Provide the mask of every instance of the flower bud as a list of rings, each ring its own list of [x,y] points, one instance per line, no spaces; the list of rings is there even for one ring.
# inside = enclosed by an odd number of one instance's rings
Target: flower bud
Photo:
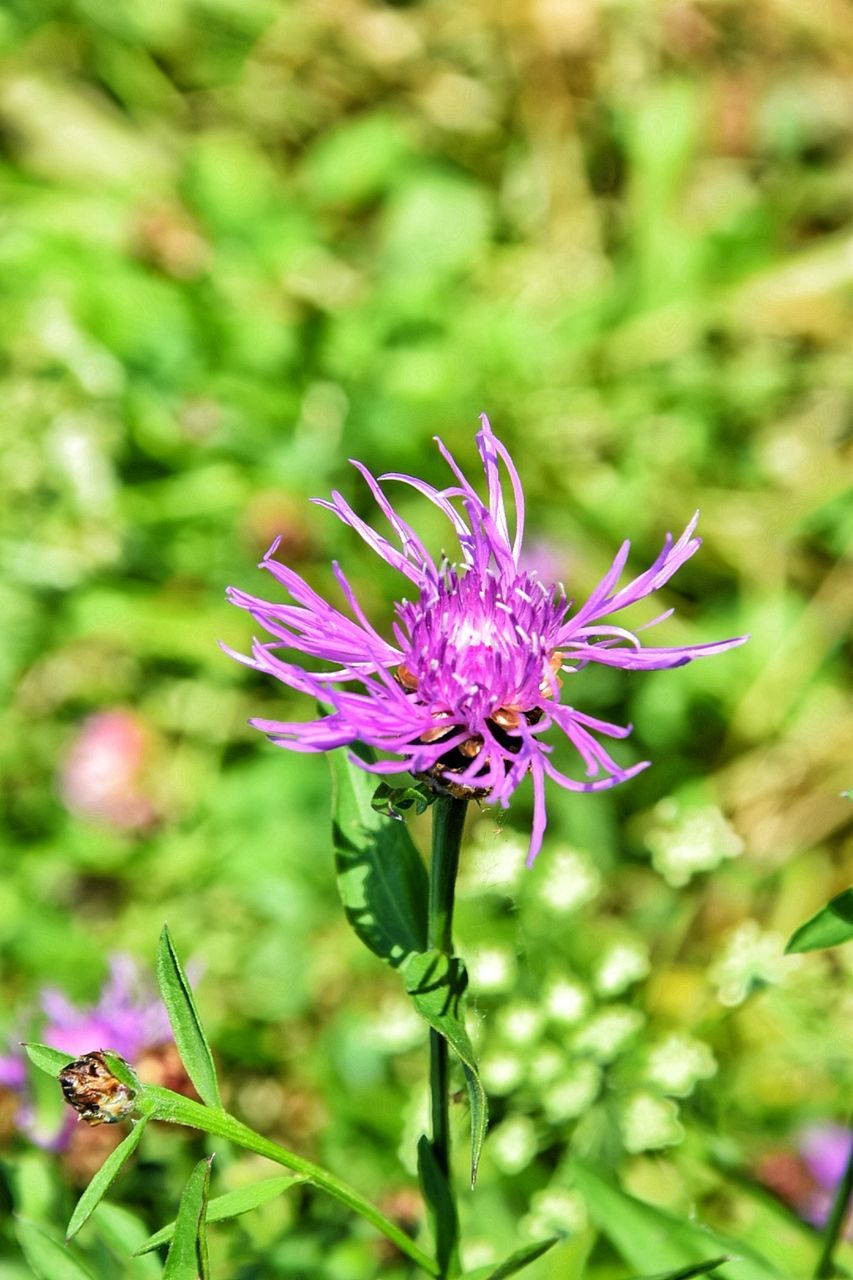
[[[136,1111],[137,1090],[129,1082],[136,1077],[129,1065],[117,1055],[98,1050],[84,1055],[64,1067],[58,1077],[65,1099],[89,1125],[114,1124],[127,1118]],[[116,1071],[126,1079],[120,1079]]]

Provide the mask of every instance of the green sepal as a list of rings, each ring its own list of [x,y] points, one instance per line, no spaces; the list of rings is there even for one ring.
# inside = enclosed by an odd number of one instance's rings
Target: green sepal
[[[200,1097],[209,1106],[222,1109],[216,1070],[211,1050],[188,982],[171,938],[168,926],[164,924],[159,943],[156,967],[159,989],[168,1014],[181,1060]]]
[[[797,928],[789,940],[785,949],[787,954],[802,953],[838,945],[853,939],[853,888],[848,888],[834,897],[814,915]]]
[[[402,820],[405,811],[413,808],[417,815],[422,815],[437,800],[437,794],[431,791],[420,782],[406,787],[393,787],[382,781],[375,789],[371,802],[373,809],[381,815],[397,820]]]
[[[206,1213],[211,1165],[214,1157],[211,1155],[198,1163],[191,1174],[183,1191],[175,1224],[173,1238],[164,1267],[163,1280],[209,1280],[209,1267],[206,1236]]]
[[[147,1118],[143,1118],[135,1123],[120,1145],[112,1151],[95,1174],[82,1194],[73,1212],[66,1231],[66,1240],[72,1239],[85,1223],[109,1189],[123,1166],[137,1148],[147,1123]]]
[[[442,1035],[462,1063],[471,1106],[472,1145],[471,1150],[471,1184],[475,1184],[482,1147],[488,1124],[488,1101],[481,1081],[473,1047],[464,1024],[463,998],[468,979],[464,964],[459,957],[451,957],[437,951],[425,951],[409,957],[404,970],[406,989],[416,1009],[432,1028]]]
[[[234,1218],[265,1204],[296,1185],[304,1184],[308,1179],[303,1175],[289,1175],[269,1178],[237,1189],[208,1201],[205,1218],[207,1224]],[[136,1251],[133,1256],[140,1256],[170,1242],[174,1235],[176,1223],[172,1222],[147,1239]]]
[[[413,953],[424,950],[427,944],[427,906],[429,889],[427,871],[404,823],[382,815],[373,806],[376,778],[351,762],[346,749],[328,752],[333,781],[333,836],[338,888],[347,919],[359,938],[372,952],[395,968],[401,966]]]

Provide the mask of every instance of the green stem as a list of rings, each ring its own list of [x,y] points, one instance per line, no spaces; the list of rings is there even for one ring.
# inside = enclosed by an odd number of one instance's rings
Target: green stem
[[[158,1086],[144,1086],[140,1099],[140,1109],[157,1120],[185,1125],[225,1139],[305,1176],[312,1183],[363,1217],[399,1249],[430,1275],[436,1277],[440,1275],[438,1264],[421,1250],[401,1228],[387,1218],[358,1192],[333,1174],[257,1133],[225,1111],[209,1107]]]
[[[442,796],[434,804],[429,896],[428,935],[430,949],[449,955],[453,954],[452,930],[455,888],[467,801]],[[430,1082],[432,1149],[436,1163],[445,1180],[452,1212],[435,1216],[436,1249],[441,1280],[458,1268],[458,1218],[451,1174],[449,1112],[449,1065],[447,1040],[435,1030],[430,1030]]]
[[[833,1256],[848,1216],[853,1198],[853,1143],[843,1175],[838,1186],[830,1214],[824,1229],[822,1249],[814,1273],[814,1280],[825,1280],[833,1275],[835,1271]]]

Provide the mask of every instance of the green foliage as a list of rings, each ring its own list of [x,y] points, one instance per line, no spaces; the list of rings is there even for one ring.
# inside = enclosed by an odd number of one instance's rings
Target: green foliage
[[[464,1021],[464,994],[468,981],[464,964],[459,957],[451,957],[437,951],[427,951],[410,956],[404,970],[406,989],[417,1011],[425,1021],[445,1039],[462,1064],[471,1108],[471,1184],[475,1183],[483,1143],[488,1125],[488,1101],[480,1077],[475,1054]]]
[[[693,1265],[664,1273],[659,1273],[655,1276],[639,1277],[638,1280],[689,1280],[693,1277],[711,1272],[728,1260],[724,1255],[716,1259],[712,1259],[706,1262]]]
[[[814,915],[795,930],[785,948],[788,953],[802,953],[838,945],[853,939],[853,889],[848,889],[837,895]]]
[[[248,1185],[208,1200],[205,1212],[205,1223],[224,1221],[241,1215],[259,1207],[305,1181],[305,1175],[289,1175],[281,1177],[267,1178],[257,1183]],[[177,1226],[172,1222],[150,1237],[135,1251],[136,1255],[145,1254],[171,1241]]]
[[[210,1275],[206,1231],[206,1213],[212,1160],[212,1156],[199,1162],[191,1174],[182,1195],[171,1242],[164,1269],[164,1280],[209,1280]]]
[[[199,1016],[192,991],[184,973],[167,926],[164,925],[161,933],[156,966],[158,983],[182,1061],[201,1098],[210,1106],[221,1107],[221,1103],[215,1065],[208,1041]]]
[[[403,822],[390,821],[375,809],[373,798],[376,786],[374,777],[349,762],[345,749],[329,754],[334,780],[333,831],[338,887],[348,920],[367,948],[396,968],[406,963],[411,954],[425,950],[427,937],[426,914],[428,883],[424,865]]]
[[[92,1273],[78,1256],[68,1250],[66,1246],[38,1224],[19,1219],[16,1225],[16,1233],[19,1244],[36,1280],[94,1280]]]
[[[130,1131],[117,1148],[111,1152],[100,1168],[94,1175],[77,1203],[66,1230],[66,1240],[72,1239],[86,1222],[109,1189],[124,1165],[137,1148],[145,1129],[148,1118],[144,1117],[132,1125]]]
[[[479,1269],[475,1272],[466,1273],[464,1280],[504,1280],[520,1272],[545,1254],[559,1242],[559,1238],[555,1237],[525,1247],[517,1251],[496,1268],[485,1268]]]

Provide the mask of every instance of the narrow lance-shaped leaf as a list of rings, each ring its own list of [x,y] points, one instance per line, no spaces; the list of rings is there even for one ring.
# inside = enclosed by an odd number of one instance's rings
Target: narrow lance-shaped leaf
[[[302,1175],[294,1175],[269,1178],[224,1194],[213,1199],[208,1202],[205,1218],[207,1224],[225,1220],[244,1214],[267,1203],[292,1187],[305,1183],[308,1179]],[[174,1234],[176,1223],[172,1222],[150,1237],[136,1251],[135,1256],[139,1256],[170,1242]]]
[[[163,1001],[166,1007],[182,1062],[199,1095],[208,1106],[222,1108],[215,1067],[210,1047],[201,1022],[192,992],[173,944],[168,928],[165,924],[161,934],[157,960],[157,977]]]
[[[694,1277],[710,1273],[725,1263],[731,1260],[727,1255],[717,1258],[676,1270],[650,1276],[640,1277],[636,1280],[690,1280]]]
[[[79,1200],[72,1214],[66,1233],[66,1240],[70,1240],[81,1228],[107,1192],[123,1166],[137,1148],[148,1120],[144,1118],[134,1124],[130,1131],[118,1147],[111,1152],[89,1183]]]
[[[560,1241],[560,1237],[556,1236],[527,1246],[515,1252],[497,1267],[487,1266],[466,1274],[462,1280],[506,1280],[510,1277],[517,1274],[542,1256]]]
[[[853,940],[853,887],[840,893],[797,929],[791,937],[786,947],[787,953],[801,953],[834,946]]]
[[[73,1056],[67,1053],[39,1043],[25,1043],[23,1046],[29,1058],[38,1069],[57,1079],[62,1070],[73,1060]]]
[[[211,1167],[213,1156],[201,1160],[191,1174],[182,1195],[174,1229],[174,1234],[164,1268],[164,1280],[209,1280],[205,1219]]]
[[[333,779],[333,836],[339,893],[349,922],[363,943],[374,953],[394,967],[401,966],[412,953],[424,950],[427,944],[428,875],[404,822],[381,815],[372,805],[377,779],[351,762],[345,749],[328,753]]]
[[[430,1140],[422,1134],[417,1145],[417,1158],[419,1179],[423,1196],[430,1210],[435,1240],[435,1252],[441,1275],[450,1273],[451,1264],[458,1263],[456,1256],[456,1243],[458,1236],[458,1222],[455,1204],[447,1178],[438,1163]]]
[[[488,1102],[480,1077],[474,1052],[463,1019],[463,998],[468,976],[461,960],[437,951],[427,951],[411,956],[405,967],[406,988],[417,1010],[428,1023],[445,1038],[462,1063],[471,1106],[472,1143],[471,1174],[472,1186],[476,1179],[480,1155],[488,1123]]]
[[[93,1275],[80,1258],[38,1225],[23,1219],[18,1219],[16,1226],[17,1239],[35,1280],[93,1280]]]

